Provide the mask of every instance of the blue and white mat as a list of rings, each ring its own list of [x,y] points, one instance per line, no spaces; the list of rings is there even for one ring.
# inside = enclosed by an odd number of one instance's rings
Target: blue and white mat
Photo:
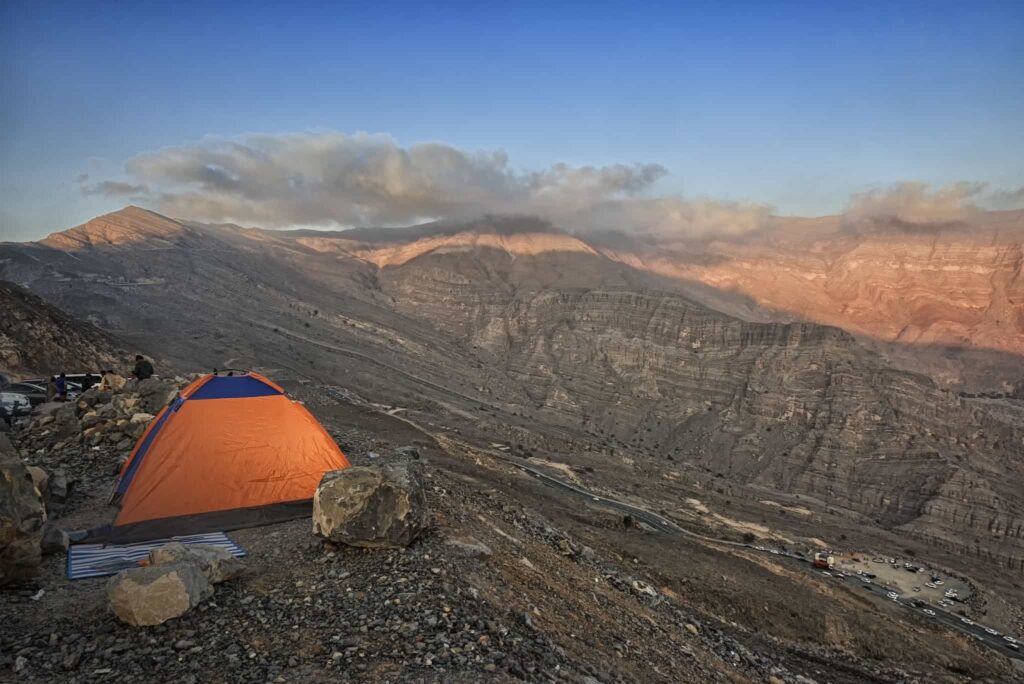
[[[182,536],[123,545],[85,544],[73,545],[69,547],[67,559],[67,575],[71,580],[112,575],[125,569],[136,567],[138,562],[147,558],[151,550],[173,542],[179,542],[185,544],[200,544],[224,548],[237,557],[247,555],[245,551],[222,532]]]

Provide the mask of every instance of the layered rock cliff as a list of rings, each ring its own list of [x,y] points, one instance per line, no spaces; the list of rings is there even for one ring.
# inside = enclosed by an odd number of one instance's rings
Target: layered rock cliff
[[[840,216],[817,219],[779,219],[765,232],[740,241],[661,243],[650,249],[638,243],[602,247],[602,253],[638,268],[675,278],[691,280],[749,297],[780,319],[794,317],[834,325],[875,340],[919,347],[949,347],[1024,355],[1024,211],[981,213],[966,224],[940,226],[911,230],[900,226],[874,225],[856,230],[844,224]],[[947,371],[952,381],[958,379],[936,359],[921,367]],[[1000,371],[1010,364],[994,364],[999,367],[990,377],[998,384]],[[1008,383],[1020,378],[1004,378]]]
[[[652,458],[688,461],[734,481],[762,485],[856,513],[887,528],[902,528],[972,552],[986,553],[1024,572],[1024,500],[1017,484],[1024,475],[1024,430],[974,409],[924,376],[894,368],[837,328],[806,323],[760,324],[730,319],[675,294],[621,290],[508,288],[510,271],[495,267],[501,260],[486,259],[496,274],[488,288],[484,279],[465,277],[469,266],[433,256],[383,274],[383,288],[407,315],[434,321],[443,329],[466,337],[494,357],[534,403],[563,427],[574,427],[607,444]]]

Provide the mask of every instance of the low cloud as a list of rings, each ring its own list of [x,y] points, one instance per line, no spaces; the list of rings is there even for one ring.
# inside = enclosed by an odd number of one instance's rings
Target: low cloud
[[[111,195],[148,193],[156,210],[197,220],[251,224],[268,227],[405,225],[436,218],[469,219],[485,214],[518,214],[538,216],[570,231],[613,230],[647,233],[661,237],[742,234],[765,226],[770,208],[766,205],[686,199],[680,196],[651,197],[654,184],[668,172],[659,164],[618,164],[603,166],[575,166],[560,164],[532,172],[515,169],[503,151],[469,152],[435,142],[404,147],[388,136],[367,134],[347,135],[330,131],[272,135],[252,135],[236,140],[215,139],[140,155],[126,162],[125,171],[132,182],[108,181],[90,186],[90,191]]]
[[[985,184],[962,182],[933,189],[927,183],[903,182],[894,185],[854,195],[844,215],[846,223],[887,223],[910,228],[921,228],[954,224],[966,221],[978,210],[977,202],[985,188]]]
[[[1007,210],[1024,208],[1024,186],[1014,191],[998,191],[993,193],[984,199],[982,203],[986,208],[997,210]]]
[[[125,196],[140,197],[149,194],[149,188],[145,185],[139,185],[117,181],[103,181],[88,186],[82,189],[84,194],[93,195],[101,195],[109,197],[116,197]]]

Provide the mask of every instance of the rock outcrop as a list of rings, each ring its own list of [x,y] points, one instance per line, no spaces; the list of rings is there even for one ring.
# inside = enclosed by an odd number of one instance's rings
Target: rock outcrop
[[[30,472],[15,455],[11,446],[5,435],[0,434],[0,587],[30,578],[35,572],[41,561],[41,545],[46,517],[46,513],[41,494],[35,486]]]
[[[399,548],[407,546],[425,530],[429,519],[421,469],[416,464],[398,463],[384,466],[355,466],[325,474],[314,496],[313,529],[315,533],[331,541],[354,546],[374,548]]]
[[[61,406],[50,414],[39,416],[28,424],[19,435],[21,446],[31,451],[45,450],[60,445],[85,444],[89,446],[108,445],[126,450],[131,448],[162,408],[174,398],[187,381],[183,378],[166,379],[154,377],[139,383],[130,382],[119,392],[100,392],[95,388],[85,391],[75,402]],[[51,499],[60,504],[67,495],[67,482],[62,473],[57,473],[50,485]]]

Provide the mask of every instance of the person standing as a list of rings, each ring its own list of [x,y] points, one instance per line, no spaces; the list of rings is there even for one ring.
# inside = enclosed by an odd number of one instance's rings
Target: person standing
[[[154,373],[154,366],[140,354],[135,356],[136,363],[132,373],[136,380],[141,382],[143,380],[150,378]]]
[[[122,376],[110,369],[103,371],[102,380],[99,387],[99,392],[120,392],[124,387],[126,381]]]
[[[55,382],[55,387],[56,395],[55,400],[59,402],[63,402],[67,400],[67,382],[65,373],[60,373]]]

